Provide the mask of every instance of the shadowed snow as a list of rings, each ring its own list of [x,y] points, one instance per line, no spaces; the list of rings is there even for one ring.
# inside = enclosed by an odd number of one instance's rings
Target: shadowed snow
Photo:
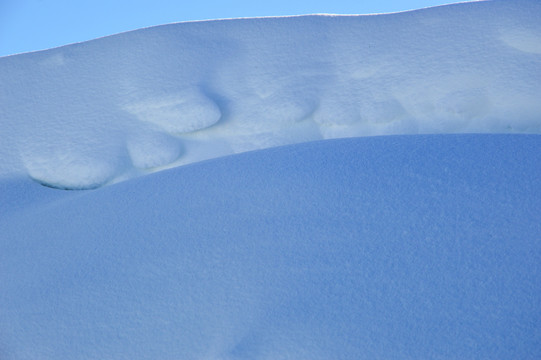
[[[15,206],[10,198],[6,205],[18,210],[0,216],[0,352],[7,360],[112,359],[272,360],[277,359],[540,359],[541,243],[541,178],[538,171],[541,158],[541,135],[437,135],[373,137],[312,142],[235,155],[156,173],[89,192],[57,191],[30,184],[1,189],[44,199]]]

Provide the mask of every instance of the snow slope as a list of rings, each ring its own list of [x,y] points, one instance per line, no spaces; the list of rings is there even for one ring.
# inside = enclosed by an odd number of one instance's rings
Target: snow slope
[[[541,355],[541,221],[540,135],[429,135],[354,138],[307,143],[240,154],[164,171],[89,192],[68,192],[45,188],[28,181],[26,186],[69,195],[62,199],[30,207],[0,219],[0,352],[3,360],[42,359],[214,359],[538,359]]]
[[[0,360],[86,360],[473,359],[541,359],[541,56],[541,3],[533,0],[495,0],[439,7],[404,13],[368,16],[310,16],[193,22],[154,27],[45,51],[0,58]],[[95,189],[91,191],[63,191],[54,188]]]
[[[367,16],[312,16],[248,19],[180,23],[144,29],[50,50],[0,58],[0,128],[2,132],[0,176],[11,177],[26,174],[44,184],[62,188],[92,188],[161,169],[224,155],[274,146],[328,138],[391,134],[501,132],[539,133],[541,108],[541,3],[533,0],[496,0],[452,5],[395,14]]]

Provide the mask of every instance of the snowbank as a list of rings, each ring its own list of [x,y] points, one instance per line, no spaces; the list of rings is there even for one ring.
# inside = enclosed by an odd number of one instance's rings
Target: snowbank
[[[436,133],[541,133],[541,113],[541,3],[533,0],[497,0],[452,5],[395,14],[364,16],[310,16],[193,22],[158,26],[49,50],[0,58],[0,159],[0,177],[11,177],[26,174],[45,185],[62,188],[93,188],[142,174],[223,155],[312,140],[371,135]]]

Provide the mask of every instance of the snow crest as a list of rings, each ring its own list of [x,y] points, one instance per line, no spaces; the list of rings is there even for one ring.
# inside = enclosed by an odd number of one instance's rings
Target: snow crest
[[[274,146],[328,138],[397,134],[451,133],[541,133],[541,22],[541,3],[532,0],[496,1],[472,2],[394,14],[366,16],[309,16],[193,22],[158,26],[49,50],[0,58],[0,127],[2,131],[0,177],[25,174],[48,186],[75,189],[93,188],[146,173],[224,155]]]

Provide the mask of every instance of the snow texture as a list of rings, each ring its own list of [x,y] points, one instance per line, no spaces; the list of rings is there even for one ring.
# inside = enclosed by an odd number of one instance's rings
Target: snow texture
[[[310,16],[191,22],[154,27],[40,52],[0,57],[0,360],[160,360],[541,359],[541,64],[541,3],[533,0],[496,0],[452,5],[402,13],[368,16]]]
[[[354,138],[313,142],[246,153],[164,171],[89,192],[58,191],[27,182],[27,190],[65,195],[40,204],[34,203],[0,218],[0,352],[5,360],[110,359],[430,359],[538,359],[541,355],[540,319],[541,283],[541,178],[539,174],[541,140],[539,135],[429,135]]]
[[[458,4],[395,14],[363,16],[309,16],[228,20],[182,23],[153,27],[45,51],[0,58],[0,127],[2,131],[0,177],[23,173],[48,186],[75,189],[93,188],[162,169],[235,153],[313,140],[373,135],[443,133],[541,133],[541,127],[541,2],[525,0],[509,1],[498,0]]]

